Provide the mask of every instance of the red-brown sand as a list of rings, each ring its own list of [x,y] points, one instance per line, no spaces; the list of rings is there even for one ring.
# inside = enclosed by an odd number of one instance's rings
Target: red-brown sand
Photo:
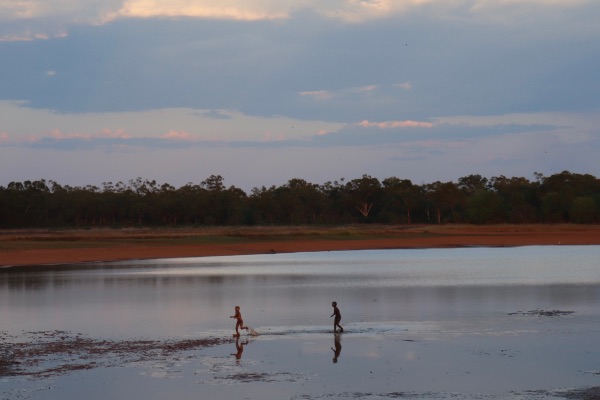
[[[191,257],[325,251],[414,248],[434,248],[476,246],[505,247],[531,245],[600,245],[600,225],[496,225],[486,226],[454,225],[386,226],[354,226],[336,227],[273,227],[128,229],[52,230],[0,230],[0,266],[35,265],[97,261]]]

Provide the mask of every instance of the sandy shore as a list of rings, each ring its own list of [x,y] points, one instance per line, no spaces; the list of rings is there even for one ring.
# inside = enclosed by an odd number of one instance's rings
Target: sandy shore
[[[0,266],[33,265],[138,259],[146,259],[280,253],[376,249],[461,247],[468,246],[577,245],[600,245],[600,225],[494,225],[490,226],[446,225],[391,226],[356,225],[336,227],[270,227],[198,228],[51,230],[0,230]]]

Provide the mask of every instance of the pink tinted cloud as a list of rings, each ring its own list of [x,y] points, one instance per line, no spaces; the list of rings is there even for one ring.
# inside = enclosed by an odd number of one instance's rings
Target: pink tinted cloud
[[[34,134],[30,134],[24,137],[20,140],[17,139],[16,142],[27,142],[32,143],[39,142],[45,139],[51,139],[56,141],[71,140],[75,139],[89,141],[101,139],[130,139],[132,136],[128,134],[123,130],[120,129],[116,130],[104,129],[95,133],[86,133],[76,132],[66,133],[58,129],[54,129],[44,135]],[[9,140],[8,134],[0,134],[0,142]]]
[[[122,129],[118,129],[114,131],[106,128],[101,131],[99,135],[93,136],[95,137],[110,138],[131,139],[131,135],[127,133]]]
[[[412,83],[410,82],[405,82],[403,83],[395,84],[394,86],[402,89],[407,90],[407,91],[412,89]]]
[[[194,139],[190,133],[186,131],[182,131],[170,130],[169,132],[161,136],[161,138],[165,139],[184,140],[192,140]]]
[[[364,128],[371,127],[376,127],[381,129],[404,128],[412,127],[427,128],[432,128],[433,124],[428,122],[416,121],[411,120],[395,121],[371,122],[367,120],[364,120],[357,124]]]
[[[286,140],[284,134],[281,133],[277,134],[272,133],[274,132],[266,131],[262,139],[263,142],[274,142]]]
[[[379,89],[379,85],[369,85],[365,86],[362,86],[358,88],[355,89],[356,93],[368,93],[373,92],[378,89]]]
[[[50,132],[50,137],[56,140],[79,139],[87,140],[107,138],[128,139],[132,136],[128,134],[122,129],[112,130],[106,128],[97,133],[81,133],[77,132],[69,133],[65,133],[58,129],[55,129]],[[37,141],[42,138],[37,137]]]
[[[379,85],[366,85],[368,86],[363,86],[355,89],[355,92],[358,93],[367,93],[372,92],[378,89],[379,87]]]
[[[64,133],[60,130],[59,129],[55,129],[50,132],[50,136],[54,139],[58,140],[71,139],[75,138],[78,139],[90,139],[90,135],[89,134],[77,133]]]

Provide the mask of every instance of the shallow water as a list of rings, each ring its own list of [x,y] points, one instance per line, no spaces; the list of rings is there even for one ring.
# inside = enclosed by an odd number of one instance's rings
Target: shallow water
[[[93,398],[254,398],[258,399],[403,398],[554,398],[573,388],[600,386],[600,270],[600,246],[537,247],[358,251],[177,259],[21,268],[0,269],[0,322],[7,342],[18,341],[23,332],[64,331],[97,339],[166,338],[227,338],[227,344],[135,363],[130,362],[24,382],[18,377],[0,378],[0,396],[37,399]],[[257,337],[232,338],[234,305],[240,305],[246,323],[262,334]],[[345,334],[332,335],[332,300],[339,302]],[[335,349],[340,351],[334,364]]]

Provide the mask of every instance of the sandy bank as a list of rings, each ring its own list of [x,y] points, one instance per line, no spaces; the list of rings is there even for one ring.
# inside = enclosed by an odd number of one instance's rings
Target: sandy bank
[[[600,226],[572,225],[501,225],[481,226],[459,225],[383,226],[360,226],[334,227],[255,227],[211,228],[115,229],[64,230],[0,230],[0,266],[21,265],[35,265],[97,261],[235,255],[275,253],[408,248],[434,248],[476,246],[573,245],[600,245]]]

